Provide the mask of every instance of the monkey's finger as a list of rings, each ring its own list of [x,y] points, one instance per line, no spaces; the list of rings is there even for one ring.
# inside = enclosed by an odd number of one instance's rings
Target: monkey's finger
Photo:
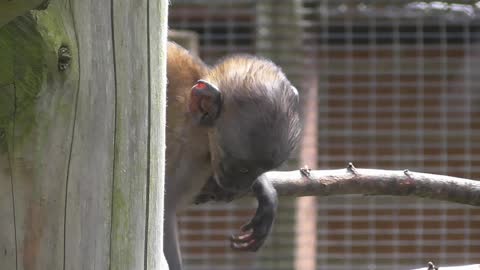
[[[243,234],[231,235],[230,240],[236,242],[246,242],[251,241],[249,240],[253,238],[253,231],[251,232],[245,233]]]
[[[246,242],[239,242],[241,243],[236,242],[232,242],[231,246],[232,248],[233,249],[239,251],[247,251],[254,252],[258,250],[262,246],[264,241],[263,240],[259,241],[255,239],[251,239],[250,241]]]
[[[251,241],[239,243],[237,242],[231,242],[231,248],[238,251],[257,251],[251,248],[256,246],[255,243],[256,240],[254,239],[249,240]]]
[[[243,232],[245,232],[253,230],[253,229],[255,225],[253,222],[253,220],[249,222],[248,223],[241,226],[240,230]]]
[[[262,220],[267,219],[263,217],[264,216],[257,213],[256,214],[248,223],[247,223],[241,226],[241,231],[245,232],[250,230],[254,230],[256,227],[261,226],[262,222],[263,224]]]
[[[232,236],[231,239],[231,248],[237,251],[249,251],[254,252],[258,250],[263,244],[266,238],[265,236],[258,238],[253,234],[242,234],[244,235]]]
[[[259,230],[255,230],[248,233],[237,235],[232,235],[230,239],[232,248],[233,249],[241,251],[256,251],[262,246],[266,239],[268,234],[264,227],[260,226]]]

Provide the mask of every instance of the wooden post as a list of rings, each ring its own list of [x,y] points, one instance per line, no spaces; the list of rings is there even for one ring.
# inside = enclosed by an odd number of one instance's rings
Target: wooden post
[[[104,1],[60,0],[28,1],[0,2],[0,124],[0,251],[0,260],[4,269],[167,269],[162,260],[163,183],[166,64],[166,19],[167,1],[140,0]]]

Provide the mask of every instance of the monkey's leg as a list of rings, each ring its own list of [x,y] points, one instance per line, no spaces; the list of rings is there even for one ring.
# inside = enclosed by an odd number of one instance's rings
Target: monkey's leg
[[[167,209],[167,207],[165,211],[164,232],[164,254],[169,266],[169,270],[181,270],[182,268],[178,238],[176,211],[173,209]]]
[[[252,190],[256,197],[258,202],[258,206],[254,216],[249,223],[245,224],[241,229],[244,233],[237,235],[233,235],[231,238],[231,247],[236,250],[245,251],[257,251],[263,244],[271,231],[275,218],[278,205],[278,198],[276,190],[271,183],[264,178],[259,177],[253,185]]]

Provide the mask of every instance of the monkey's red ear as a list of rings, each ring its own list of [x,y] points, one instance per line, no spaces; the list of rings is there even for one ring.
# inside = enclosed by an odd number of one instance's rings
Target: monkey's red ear
[[[192,88],[190,95],[189,110],[191,114],[193,119],[197,124],[205,126],[212,126],[220,114],[222,103],[222,98],[221,93],[216,86],[204,80],[199,80]]]

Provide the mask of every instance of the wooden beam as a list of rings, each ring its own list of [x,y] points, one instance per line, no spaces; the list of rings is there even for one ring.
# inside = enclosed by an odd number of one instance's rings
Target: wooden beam
[[[28,11],[36,9],[37,10],[42,10],[47,7],[50,0],[17,0],[11,1],[0,1],[0,27],[1,27],[9,22],[19,16],[25,15]]]

